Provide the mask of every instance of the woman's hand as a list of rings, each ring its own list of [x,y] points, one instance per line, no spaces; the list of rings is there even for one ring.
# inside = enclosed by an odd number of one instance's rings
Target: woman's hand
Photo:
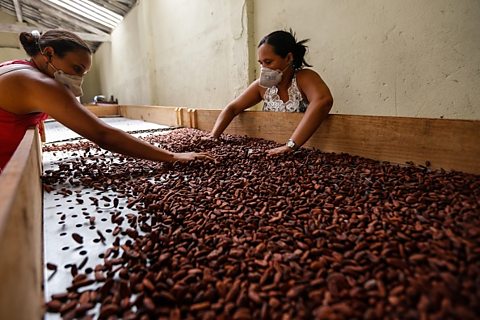
[[[214,137],[211,133],[206,136],[203,136],[199,139],[202,141],[212,141],[217,142],[221,139]]]
[[[174,153],[173,156],[173,161],[176,162],[180,162],[182,163],[191,161],[196,160],[215,160],[215,158],[210,154],[206,152],[198,152],[200,153],[192,152],[187,152],[183,153]]]
[[[289,153],[293,151],[291,148],[285,145],[281,146],[276,148],[270,149],[266,151],[269,156],[277,156],[283,154]]]

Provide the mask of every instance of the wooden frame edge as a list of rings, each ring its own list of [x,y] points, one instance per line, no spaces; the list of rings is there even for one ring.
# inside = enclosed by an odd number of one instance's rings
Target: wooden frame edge
[[[43,314],[43,296],[42,292],[43,272],[42,264],[43,258],[42,250],[43,246],[42,239],[42,195],[40,151],[39,137],[37,129],[29,129],[9,162],[0,176],[0,187],[2,191],[0,201],[0,251],[2,255],[0,262],[0,281],[2,285],[0,289],[0,319],[39,319]]]

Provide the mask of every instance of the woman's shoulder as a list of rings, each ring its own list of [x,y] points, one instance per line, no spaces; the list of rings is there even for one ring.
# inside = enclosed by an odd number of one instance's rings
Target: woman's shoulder
[[[305,68],[301,69],[296,72],[296,77],[297,85],[302,86],[302,84],[307,84],[312,82],[316,82],[320,79],[321,79],[320,75],[315,71],[311,69]]]
[[[16,60],[12,60],[1,62],[0,63],[0,67],[8,65],[18,65],[16,64],[25,65],[29,65],[33,67],[34,67],[34,64],[31,62],[27,60],[22,59],[18,59]]]
[[[45,74],[36,68],[25,64],[23,68],[21,64],[1,66],[0,70],[6,68],[11,72],[4,73],[0,78],[1,88],[10,92],[22,93],[25,92],[33,93],[37,92],[42,96],[55,94],[60,89],[64,90],[64,86],[54,79]],[[10,68],[17,66],[20,68]]]
[[[17,79],[22,79],[28,81],[45,81],[49,82],[52,78],[38,70],[34,64],[26,62],[28,63],[5,63],[0,65],[0,74],[4,74],[9,77],[10,80]]]
[[[301,69],[296,71],[296,76],[297,80],[300,79],[307,79],[313,77],[319,77],[319,74],[315,71],[312,69],[307,68],[303,68]]]

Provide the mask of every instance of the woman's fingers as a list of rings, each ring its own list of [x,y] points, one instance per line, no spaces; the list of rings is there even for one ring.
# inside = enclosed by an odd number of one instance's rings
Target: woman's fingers
[[[184,153],[176,153],[174,156],[174,161],[179,162],[187,162],[195,160],[210,160],[215,161],[215,159],[210,153],[206,152],[198,152],[200,153],[192,152],[186,152]]]
[[[206,152],[199,152],[201,153],[196,153],[195,159],[209,160],[213,160],[213,161],[215,160],[214,155],[213,157],[210,153]]]
[[[289,153],[292,152],[292,149],[286,146],[283,146],[279,147],[267,150],[266,152],[268,156],[275,156],[280,155],[285,153]]]

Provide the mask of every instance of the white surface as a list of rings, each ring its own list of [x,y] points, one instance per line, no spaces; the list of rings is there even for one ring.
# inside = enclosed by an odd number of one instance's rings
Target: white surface
[[[115,237],[120,237],[122,243],[129,237],[121,233],[115,236],[111,235],[117,224],[111,223],[111,214],[120,213],[125,218],[121,226],[123,231],[130,227],[125,214],[137,212],[126,207],[127,199],[121,195],[111,191],[104,192],[80,186],[76,187],[67,182],[63,184],[54,185],[55,190],[43,193],[44,209],[44,272],[45,278],[44,289],[46,301],[49,301],[52,294],[65,292],[67,287],[71,285],[72,278],[70,264],[80,265],[85,257],[89,257],[87,263],[78,273],[84,273],[89,268],[93,270],[95,266],[104,260],[98,256],[113,244]],[[155,129],[161,130],[169,127],[137,120],[115,117],[117,118],[102,118],[109,124],[128,132]],[[48,170],[57,170],[59,163],[66,164],[71,160],[84,154],[84,151],[56,151],[54,152],[43,152],[43,159],[44,173]],[[77,134],[55,121],[47,121],[45,124],[48,143],[80,137]],[[61,319],[60,314],[46,313],[45,320],[54,320]],[[83,237],[83,244],[78,244],[72,237],[73,232],[79,234]],[[106,158],[111,158],[112,163],[119,160],[110,153],[102,150]],[[57,271],[47,270],[46,263],[53,263],[58,267]],[[57,193],[63,188],[73,191],[71,195],[65,195]],[[99,237],[97,230],[101,232],[106,239],[104,243],[98,241]],[[116,196],[120,200],[117,208],[113,208],[113,200]],[[99,198],[99,206],[94,205],[89,197]],[[104,195],[110,198],[112,203],[100,199]],[[89,220],[91,216],[95,217],[95,224],[91,225]],[[96,283],[88,287],[81,288],[80,291],[95,287]],[[94,272],[90,272],[88,277],[94,279]],[[152,134],[148,132],[143,134],[133,134],[137,136]],[[79,203],[76,199],[81,199],[84,203]],[[65,214],[65,220],[60,218]]]
[[[332,113],[351,114],[463,119],[480,119],[480,0],[365,0],[361,1],[275,0],[246,0],[170,1],[140,1],[112,34],[112,41],[101,45],[94,57],[94,66],[88,76],[91,81],[91,97],[97,94],[114,95],[124,104],[170,105],[194,108],[222,108],[250,83],[249,75],[258,69],[256,47],[260,38],[274,30],[293,28],[300,39],[310,38],[307,60],[324,79],[331,89],[335,100]],[[244,2],[251,13],[243,11]]]
[[[262,36],[275,29],[293,28],[301,39],[310,38],[307,59],[320,74],[331,88],[335,102],[331,113],[437,118],[441,117],[455,119],[480,119],[480,29],[480,0],[452,0],[399,0],[329,1],[303,0],[298,1],[280,0],[254,1],[255,42],[259,41]]]
[[[129,132],[145,130],[167,129],[171,127],[168,126],[156,124],[139,120],[134,120],[121,117],[106,117],[100,119],[113,127],[120,129],[124,131]],[[75,132],[67,128],[60,123],[54,120],[47,120],[45,124],[46,142],[49,143],[58,141],[62,141],[71,139],[80,138],[80,136]]]
[[[87,99],[92,99],[94,95],[102,94],[108,97],[112,94],[123,104],[136,104],[174,106],[193,108],[222,108],[229,101],[249,86],[249,75],[252,71],[248,65],[249,49],[247,31],[249,27],[243,7],[245,1],[233,0],[196,1],[184,0],[167,1],[139,1],[119,25],[111,34],[112,41],[103,43],[95,53],[93,65],[87,76],[85,91]]]

